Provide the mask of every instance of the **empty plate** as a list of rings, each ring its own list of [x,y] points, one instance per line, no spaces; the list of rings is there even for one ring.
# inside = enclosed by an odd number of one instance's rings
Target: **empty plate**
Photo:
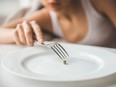
[[[26,48],[22,50],[18,51],[7,56],[6,57],[3,61],[2,64],[3,68],[8,71],[8,72],[21,77],[26,78],[38,80],[47,81],[82,81],[99,78],[103,77],[108,76],[116,72],[116,68],[112,68],[115,67],[116,67],[116,55],[113,53],[102,49],[97,47],[87,46],[70,44],[64,43],[60,43],[67,51],[69,53],[70,57],[68,60],[68,64],[66,65],[63,64],[61,59],[50,49],[43,46],[37,46]]]

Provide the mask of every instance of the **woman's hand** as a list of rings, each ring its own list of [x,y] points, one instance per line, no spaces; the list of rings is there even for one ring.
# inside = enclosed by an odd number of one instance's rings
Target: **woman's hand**
[[[21,24],[18,24],[15,30],[14,30],[12,35],[13,37],[14,42],[19,46],[28,45],[29,46],[33,46],[34,44],[34,36],[36,38],[38,42],[43,43],[44,39],[43,41],[43,36],[40,26],[35,22],[37,21],[32,21],[29,23],[25,21]]]

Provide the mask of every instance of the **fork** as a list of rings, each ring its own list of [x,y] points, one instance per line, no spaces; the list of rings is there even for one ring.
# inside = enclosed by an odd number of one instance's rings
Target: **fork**
[[[51,49],[56,53],[58,57],[62,59],[63,63],[63,64],[67,65],[68,64],[67,59],[68,57],[69,59],[69,54],[67,52],[63,47],[62,45],[56,42],[51,42],[53,43],[43,43],[41,44]],[[38,43],[40,42],[36,41],[34,42]]]

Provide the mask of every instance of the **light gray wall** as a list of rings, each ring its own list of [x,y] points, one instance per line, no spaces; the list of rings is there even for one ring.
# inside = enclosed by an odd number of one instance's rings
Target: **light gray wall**
[[[2,15],[6,15],[10,14],[13,10],[15,10],[19,8],[19,0],[0,0],[0,17]]]

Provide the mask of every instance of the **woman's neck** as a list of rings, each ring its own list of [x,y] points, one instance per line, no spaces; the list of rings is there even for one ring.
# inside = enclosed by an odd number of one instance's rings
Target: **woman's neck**
[[[56,12],[59,18],[60,17],[65,17],[69,19],[71,19],[69,18],[73,16],[72,15],[79,13],[81,9],[82,3],[81,5],[81,0],[73,0],[72,2],[71,0],[71,4],[70,2],[66,7],[61,10],[57,12]]]

